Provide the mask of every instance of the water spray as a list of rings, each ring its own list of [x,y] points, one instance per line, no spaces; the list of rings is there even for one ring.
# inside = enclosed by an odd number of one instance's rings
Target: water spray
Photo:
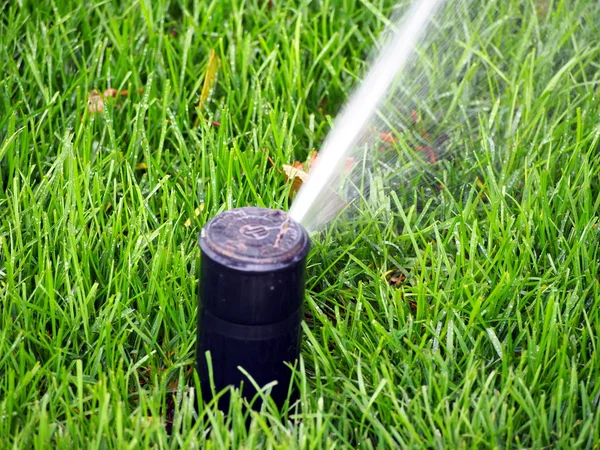
[[[366,192],[361,183],[368,177],[371,188],[394,178],[405,179],[426,171],[415,164],[415,153],[406,153],[411,172],[405,170],[406,165],[398,156],[402,148],[422,152],[427,169],[435,165],[440,153],[447,151],[447,125],[432,131],[420,118],[419,111],[424,111],[428,122],[436,123],[438,106],[449,103],[446,113],[452,114],[462,91],[437,92],[428,87],[430,72],[414,73],[423,55],[433,48],[432,41],[441,45],[428,53],[443,57],[446,43],[451,36],[446,32],[433,33],[422,46],[425,33],[444,0],[420,0],[414,2],[391,32],[389,40],[378,54],[366,76],[336,121],[319,154],[318,162],[303,185],[288,214],[282,211],[248,207],[223,212],[207,223],[200,235],[201,269],[198,322],[197,367],[202,385],[203,400],[209,400],[229,386],[242,387],[241,395],[251,400],[257,393],[246,372],[259,388],[276,381],[270,392],[271,397],[278,406],[282,406],[288,396],[292,371],[288,368],[299,357],[306,256],[310,245],[306,228],[310,231],[334,218],[337,205],[346,205],[339,195],[349,184],[360,196]],[[359,184],[351,173],[344,177],[344,165],[350,154],[361,179]],[[379,135],[395,156],[389,157],[380,151],[373,136]],[[449,63],[450,74],[464,73],[466,62],[456,67]],[[228,394],[219,399],[219,408],[226,410],[229,403]],[[368,158],[357,156],[363,151],[375,155]],[[456,102],[449,96],[447,92],[456,92]],[[380,132],[380,126],[387,127],[388,132]],[[455,15],[454,9],[441,10]],[[456,33],[464,32],[463,27],[457,27]],[[421,99],[427,98],[427,104],[420,104]],[[435,74],[443,79],[444,72]],[[427,59],[422,65],[429,68]]]
[[[386,97],[394,81],[403,70],[413,55],[417,46],[432,18],[441,4],[443,0],[420,0],[414,2],[401,23],[397,25],[388,41],[379,54],[360,85],[338,117],[319,154],[319,161],[311,173],[307,182],[300,190],[289,213],[292,217],[310,229],[319,221],[323,208],[330,200],[331,184],[336,182],[336,177],[344,163],[344,158],[356,149],[366,128],[376,113],[378,107]]]
[[[197,368],[201,382],[203,398],[206,402],[229,385],[237,387],[243,384],[242,395],[250,400],[257,394],[251,382],[239,368],[244,369],[259,387],[276,382],[269,395],[281,407],[287,398],[292,371],[289,366],[298,358],[300,347],[300,325],[303,315],[305,261],[310,245],[307,232],[284,211],[246,207],[226,211],[216,216],[205,225],[199,239],[201,251],[201,272],[198,315]],[[226,393],[219,401],[219,407],[225,411],[230,399]]]

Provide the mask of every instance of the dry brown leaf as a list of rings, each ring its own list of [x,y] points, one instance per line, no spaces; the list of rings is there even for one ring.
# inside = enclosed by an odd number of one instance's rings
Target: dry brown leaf
[[[287,180],[292,180],[292,185],[289,194],[291,200],[301,187],[303,183],[308,177],[308,173],[302,170],[302,163],[299,168],[297,165],[299,163],[294,163],[294,165],[289,165],[283,164],[282,168]]]
[[[197,106],[198,110],[201,110],[208,98],[214,87],[216,76],[219,66],[220,61],[213,48],[211,49],[208,63],[205,75],[203,86]],[[214,126],[220,127],[220,122],[213,122],[206,120],[204,120]],[[200,118],[200,113],[195,121],[193,128],[197,128]]]
[[[429,163],[434,165],[437,161],[437,155],[433,149],[430,146],[426,145],[422,145],[414,147],[414,150],[423,152],[426,156]]]
[[[377,127],[370,126],[369,129],[370,132],[377,135],[382,144],[384,144],[384,149],[387,149],[389,145],[394,145],[398,142],[398,138],[394,134],[393,132],[383,132],[376,128]]]
[[[388,283],[392,286],[396,287],[406,280],[406,277],[400,272],[391,270],[385,273],[385,275]]]
[[[204,209],[204,203],[201,203],[199,207],[195,209],[194,214],[194,219],[197,218]],[[185,223],[184,222],[184,226],[189,227],[192,225],[191,219],[187,219]]]
[[[104,103],[106,99],[110,97],[115,98],[119,96],[127,96],[129,92],[126,90],[117,91],[119,90],[112,88],[108,88],[102,93],[95,89],[91,90],[88,95],[88,112],[93,115],[93,114],[100,113],[101,114],[104,110]],[[144,91],[141,87],[138,91],[140,94]]]
[[[110,97],[115,98],[119,96],[127,96],[130,92],[127,90],[122,90],[120,91],[114,88],[108,88],[101,93],[98,90],[94,89],[89,92],[87,104],[88,104],[88,112],[92,115],[97,113],[101,114],[104,110],[104,103],[106,99]],[[143,92],[143,88],[139,88],[138,91],[140,94]]]
[[[203,105],[207,100],[214,86],[217,72],[219,65],[219,59],[214,50],[212,49],[209,56],[209,60],[204,80],[203,86],[198,105],[198,108],[201,109]]]
[[[119,93],[120,92],[116,89],[112,88],[109,88],[105,90],[103,94],[104,96],[104,98],[109,97],[116,97]]]
[[[477,176],[475,181],[477,186],[481,189],[480,198],[487,202],[489,199],[488,192],[486,184],[479,179]]]
[[[128,90],[123,90],[119,91],[113,88],[109,88],[104,91],[104,98],[111,97],[116,98],[114,97],[121,96],[126,96],[130,95]],[[137,93],[142,94],[143,92],[143,88],[139,88]]]
[[[282,167],[283,171],[288,179],[299,178],[303,183],[308,177],[308,173],[303,170],[302,167],[297,166],[298,163],[294,163],[294,165],[290,165],[284,164]]]
[[[102,113],[104,109],[104,104],[102,96],[98,91],[94,89],[88,95],[88,112],[91,114]]]

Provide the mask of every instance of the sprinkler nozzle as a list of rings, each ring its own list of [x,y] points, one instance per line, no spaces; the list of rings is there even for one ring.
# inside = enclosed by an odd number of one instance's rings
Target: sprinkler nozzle
[[[199,296],[197,354],[197,369],[201,382],[203,398],[206,402],[214,397],[210,382],[206,353],[210,352],[213,380],[216,393],[229,386],[237,387],[243,382],[242,395],[249,400],[257,392],[238,366],[247,371],[260,387],[277,380],[271,392],[271,397],[279,407],[284,403],[288,395],[291,371],[286,363],[293,364],[298,357],[300,348],[300,326],[303,312],[305,263],[310,244],[307,232],[284,211],[252,207],[244,207],[223,212],[208,222],[201,232],[199,242],[201,250],[201,274]],[[227,394],[219,402],[220,409],[227,410],[229,401]]]

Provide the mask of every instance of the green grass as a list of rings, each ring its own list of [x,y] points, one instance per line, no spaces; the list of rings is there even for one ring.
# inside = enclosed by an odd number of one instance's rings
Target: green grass
[[[453,159],[441,176],[448,187],[433,198],[408,203],[391,194],[383,211],[373,215],[368,203],[354,227],[334,226],[315,235],[308,264],[307,307],[302,354],[295,380],[300,391],[300,404],[280,411],[269,404],[258,414],[237,397],[226,417],[209,405],[194,413],[194,398],[200,387],[193,373],[199,254],[195,237],[207,219],[228,208],[246,205],[288,208],[289,185],[274,167],[303,158],[324,139],[333,118],[364,69],[364,62],[394,2],[337,0],[314,2],[212,1],[184,5],[176,1],[33,2],[4,1],[0,23],[0,415],[0,448],[227,448],[326,448],[331,447],[404,448],[600,448],[600,312],[599,255],[600,164],[599,153],[600,8],[595,0],[502,2],[498,21],[488,21],[463,49],[481,68],[478,115],[470,125],[478,138],[464,144],[470,157]],[[195,127],[198,103],[211,48],[220,58],[217,86]],[[87,92],[109,88],[128,89],[129,96],[108,100],[102,116],[87,113]],[[403,274],[394,286],[387,281],[388,270]]]

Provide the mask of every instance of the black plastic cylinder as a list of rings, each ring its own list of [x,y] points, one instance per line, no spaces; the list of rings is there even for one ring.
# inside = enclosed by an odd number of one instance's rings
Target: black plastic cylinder
[[[239,367],[247,371],[260,387],[277,380],[271,392],[272,399],[280,406],[285,402],[290,385],[291,371],[287,364],[293,364],[298,357],[300,348],[300,325],[303,313],[305,263],[310,244],[306,231],[283,211],[251,207],[244,207],[223,212],[207,223],[200,234],[201,262],[201,276],[199,290],[197,357],[197,368],[201,382],[203,398],[206,402],[229,385],[237,387],[243,384],[242,395],[251,400],[257,392]],[[209,369],[206,356],[210,352],[214,392],[210,384]],[[228,409],[229,397],[226,393],[219,402],[219,408]]]

